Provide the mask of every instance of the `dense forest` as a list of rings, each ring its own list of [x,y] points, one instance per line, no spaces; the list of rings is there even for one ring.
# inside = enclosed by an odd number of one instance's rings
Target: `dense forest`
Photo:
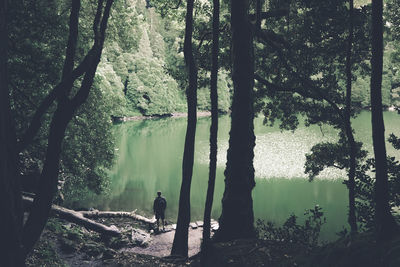
[[[0,135],[0,199],[2,214],[0,221],[0,266],[29,266],[47,229],[63,229],[64,220],[83,225],[91,230],[102,234],[102,241],[123,240],[124,232],[97,221],[89,220],[76,210],[79,200],[90,195],[107,194],[110,184],[109,172],[119,155],[114,127],[116,121],[169,117],[177,114],[188,118],[184,141],[178,210],[171,253],[163,264],[203,266],[249,266],[263,264],[274,266],[397,266],[400,262],[399,208],[400,204],[400,165],[398,159],[387,154],[387,145],[400,150],[400,138],[392,133],[387,139],[383,110],[400,111],[400,2],[396,0],[342,0],[245,0],[241,1],[197,0],[54,0],[0,0],[0,84],[1,88]],[[347,227],[342,232],[338,241],[323,245],[317,238],[324,222],[322,209],[317,206],[307,211],[308,218],[301,224],[293,214],[281,227],[254,217],[252,190],[256,185],[254,161],[255,140],[254,119],[261,116],[266,126],[278,125],[281,131],[296,131],[301,125],[322,127],[328,125],[339,132],[337,141],[315,143],[305,157],[304,172],[312,182],[327,168],[338,168],[346,173],[345,185],[348,191]],[[209,136],[209,174],[206,192],[201,247],[198,257],[188,259],[189,251],[188,239],[191,220],[191,190],[200,190],[191,186],[194,169],[197,116],[199,111],[211,116]],[[219,136],[218,121],[222,113],[230,116],[229,142],[224,175],[224,191],[222,199],[214,199]],[[368,154],[363,143],[357,139],[354,121],[360,113],[367,110],[371,112],[373,154]],[[222,208],[217,227],[212,231],[211,210],[215,201],[221,202]],[[119,216],[133,217],[154,227],[154,221],[122,211]],[[145,258],[149,266],[158,266],[159,261]],[[235,256],[235,248],[247,250],[241,257]],[[110,265],[117,264],[119,256],[112,255]],[[55,214],[60,217],[58,223],[51,219]],[[140,264],[129,260],[124,265]],[[261,246],[270,252],[262,254]]]

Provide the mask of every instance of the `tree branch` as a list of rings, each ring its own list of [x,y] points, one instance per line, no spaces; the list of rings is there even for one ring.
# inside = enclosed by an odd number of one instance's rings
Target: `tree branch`
[[[96,70],[101,57],[103,47],[105,38],[105,33],[107,26],[109,16],[111,7],[114,0],[107,0],[106,5],[104,9],[103,16],[100,22],[99,19],[101,15],[101,8],[100,11],[100,16],[98,12],[95,18],[94,25],[97,24],[93,28],[95,36],[95,42],[93,45],[92,50],[93,52],[91,65],[88,71],[86,71],[85,75],[80,88],[76,95],[75,95],[71,101],[71,105],[74,111],[86,100],[89,94],[90,89],[93,83],[93,78],[95,75]],[[98,29],[99,22],[100,24],[100,29]]]
[[[321,99],[306,92],[293,87],[289,87],[281,85],[274,84],[261,77],[261,76],[255,73],[254,75],[254,79],[268,88],[273,88],[275,91],[280,92],[286,92],[297,93],[305,98],[313,98],[311,99],[321,100]]]
[[[18,142],[17,147],[17,151],[20,152],[28,146],[33,139],[37,133],[41,126],[41,120],[43,116],[58,96],[65,90],[64,88],[75,81],[77,79],[84,74],[87,68],[90,64],[91,58],[91,50],[89,52],[79,66],[74,69],[70,75],[53,88],[53,89],[45,98],[37,109],[31,120],[29,125],[27,129]]]
[[[65,59],[64,64],[62,75],[62,80],[65,80],[70,73],[72,72],[74,65],[75,52],[76,50],[78,34],[78,25],[80,5],[80,1],[78,0],[73,0],[72,5],[69,24],[69,33]]]
[[[262,20],[272,18],[277,18],[285,16],[289,14],[289,10],[287,9],[275,9],[277,10],[272,10],[265,12],[260,12],[260,19]],[[257,20],[257,14],[251,14],[248,16],[250,21],[253,22]]]
[[[292,74],[296,75],[301,81],[302,85],[310,88],[318,95],[313,95],[306,91],[295,88],[286,87],[278,85],[271,83],[266,80],[262,78],[257,74],[254,75],[254,78],[259,82],[265,85],[265,86],[274,88],[278,91],[283,92],[290,92],[297,93],[306,98],[311,98],[315,100],[321,101],[322,100],[326,101],[337,113],[341,118],[342,119],[344,119],[344,116],[341,110],[335,102],[334,102],[321,92],[321,89],[313,84],[312,81],[309,81],[293,72]]]
[[[263,41],[276,51],[282,63],[288,72],[293,76],[297,78],[304,87],[308,87],[316,93],[320,99],[316,100],[324,100],[331,105],[331,107],[335,110],[339,117],[343,120],[345,119],[344,115],[342,111],[338,106],[338,105],[322,92],[321,88],[315,85],[313,81],[306,77],[301,76],[298,72],[294,71],[292,67],[287,63],[292,61],[284,56],[280,47],[273,42],[269,37],[274,36],[275,40],[281,40],[281,43],[287,43],[286,48],[290,49],[289,48],[289,44],[281,36],[277,35],[271,31],[259,31],[259,37],[261,37]]]
[[[61,147],[68,124],[73,117],[74,113],[88,96],[101,55],[104,41],[104,33],[106,28],[110,10],[113,0],[107,0],[107,3],[102,20],[101,15],[104,0],[98,0],[98,9],[95,18],[93,27],[95,34],[95,39],[92,48],[88,53],[86,58],[89,65],[84,70],[85,75],[80,89],[75,97],[71,100],[63,101],[59,101],[51,122],[50,126],[46,156],[40,179],[40,183],[33,204],[32,209],[26,222],[23,229],[22,241],[23,247],[23,252],[26,256],[31,250],[38,239],[45,225],[51,206],[54,194],[57,188],[61,151]],[[101,18],[100,32],[98,28]]]
[[[200,41],[196,51],[198,53],[206,38],[207,37],[212,35],[212,31],[208,31],[206,32],[200,37]],[[219,28],[219,35],[222,31],[223,32],[227,30],[228,24],[224,24],[223,26]]]
[[[255,28],[255,31],[256,37],[260,38],[263,41],[276,49],[280,49],[280,47],[276,44],[280,44],[289,49],[290,48],[290,44],[289,43],[283,36],[278,34],[271,30],[263,29],[259,29],[258,31],[254,25],[253,24],[253,28]]]

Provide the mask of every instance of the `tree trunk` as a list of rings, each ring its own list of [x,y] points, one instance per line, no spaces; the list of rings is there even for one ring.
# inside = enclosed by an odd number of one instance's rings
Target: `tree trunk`
[[[30,214],[24,226],[22,240],[24,257],[30,252],[40,236],[46,223],[51,207],[53,198],[57,188],[59,168],[59,163],[62,144],[67,126],[77,109],[84,103],[88,96],[101,55],[110,10],[113,0],[108,0],[103,10],[103,4],[104,0],[99,0],[97,9],[93,25],[94,35],[94,43],[91,50],[87,53],[90,57],[90,63],[86,68],[84,77],[79,90],[71,100],[68,96],[72,88],[73,82],[67,85],[58,97],[58,104],[50,125],[49,135],[45,161],[41,175],[39,189],[35,197]],[[73,59],[75,55],[76,38],[80,4],[80,0],[74,0],[72,4],[70,20],[70,32],[62,80],[63,81],[72,73],[73,63]]]
[[[353,0],[349,0],[349,31],[347,51],[346,60],[346,95],[345,120],[345,131],[347,138],[348,143],[350,150],[348,181],[347,185],[349,192],[349,207],[348,222],[350,226],[352,235],[353,234],[357,233],[357,227],[355,209],[355,181],[356,159],[356,145],[353,134],[353,130],[351,124],[351,105],[352,83],[352,73],[351,69],[352,65],[352,55],[353,33],[353,7],[354,5]]]
[[[210,239],[211,217],[216,175],[217,155],[217,145],[218,123],[218,89],[217,85],[218,75],[219,35],[219,13],[220,5],[219,0],[213,0],[213,27],[212,62],[210,88],[211,110],[210,142],[210,154],[209,177],[206,199],[204,215],[202,250],[202,255],[201,259],[204,265],[204,261],[207,257],[207,253]]]
[[[188,256],[188,228],[190,221],[190,194],[192,175],[193,170],[195,137],[197,118],[197,69],[193,54],[192,44],[193,22],[193,10],[194,0],[187,0],[186,26],[185,30],[184,51],[185,61],[189,75],[189,85],[187,89],[188,119],[185,141],[182,168],[182,181],[180,193],[178,215],[176,232],[175,232],[171,255]]]
[[[372,127],[373,148],[374,148],[376,174],[375,189],[375,199],[376,203],[375,214],[375,222],[377,238],[381,241],[389,239],[394,236],[394,233],[398,233],[398,227],[391,213],[389,202],[388,181],[387,166],[383,116],[381,87],[382,83],[383,51],[383,22],[382,18],[383,6],[382,0],[372,0],[372,54],[371,65],[372,69],[371,78],[371,105]]]
[[[251,26],[247,19],[248,1],[237,1],[231,0],[231,7],[232,49],[233,67],[233,81],[234,89],[231,118],[231,126],[229,144],[229,148],[227,154],[227,163],[225,173],[225,189],[222,201],[222,212],[219,222],[220,227],[215,236],[216,241],[225,241],[240,238],[250,238],[255,237],[254,222],[253,205],[251,193],[255,185],[253,164],[255,140],[253,123],[254,115],[253,105],[254,69],[253,40],[253,35]]]
[[[59,104],[51,122],[48,141],[48,145],[46,153],[46,158],[40,179],[40,185],[38,188],[30,213],[23,230],[23,240],[24,251],[26,255],[30,252],[43,230],[48,218],[53,198],[57,190],[59,166],[59,162],[61,153],[61,148],[66,128],[72,116],[70,107],[68,107],[64,104]]]
[[[101,217],[108,218],[114,218],[119,217],[130,218],[136,221],[141,221],[139,222],[147,223],[152,225],[156,223],[156,221],[154,217],[151,219],[145,217],[141,215],[135,213],[135,211],[130,212],[120,211],[81,211],[78,213],[81,213],[84,217],[91,218],[103,218]]]
[[[85,218],[86,217],[84,213],[64,208],[56,205],[52,205],[51,210],[54,214],[58,215],[58,217],[85,227],[90,230],[96,231],[101,234],[112,236],[121,236],[121,233],[119,229],[115,227],[110,227],[92,220]],[[23,199],[26,207],[32,206],[33,202],[33,198],[24,196]]]
[[[1,0],[0,3],[0,207],[2,214],[0,221],[0,255],[1,263],[5,266],[17,266],[21,264],[20,260],[21,248],[22,213],[21,194],[17,169],[16,137],[14,125],[11,116],[11,110],[8,85],[7,72],[7,44],[8,40],[7,25],[7,0]]]

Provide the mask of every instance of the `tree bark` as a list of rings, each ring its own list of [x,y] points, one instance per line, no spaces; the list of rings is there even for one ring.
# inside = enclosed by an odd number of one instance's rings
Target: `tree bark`
[[[231,0],[231,7],[232,49],[233,67],[233,81],[234,89],[231,118],[231,126],[229,144],[229,148],[227,154],[227,163],[225,173],[225,189],[222,201],[222,213],[218,223],[220,227],[215,236],[216,241],[224,241],[242,238],[250,238],[255,237],[254,223],[253,204],[251,193],[255,185],[253,164],[255,140],[253,123],[254,115],[253,105],[254,69],[253,38],[252,27],[247,19],[248,1],[237,1]]]
[[[86,217],[84,213],[64,208],[56,205],[51,205],[51,211],[58,216],[58,217],[85,227],[90,230],[103,234],[111,236],[121,236],[121,233],[119,229],[115,227],[110,227],[92,220],[85,218]],[[33,202],[32,198],[24,196],[23,199],[24,203],[27,207],[32,206]]]
[[[188,119],[185,141],[182,168],[182,182],[180,192],[178,215],[176,232],[175,232],[171,255],[177,255],[185,257],[188,257],[188,228],[190,221],[190,193],[194,159],[195,139],[197,116],[197,69],[194,58],[192,44],[193,22],[193,10],[194,0],[187,0],[187,6],[186,21],[184,47],[184,52],[185,62],[188,70],[189,78],[189,85],[187,89]]]
[[[156,219],[150,219],[135,213],[135,211],[130,212],[120,211],[82,211],[78,212],[81,213],[84,217],[91,218],[99,218],[103,217],[108,218],[122,217],[126,218],[130,218],[134,220],[150,224],[152,225],[156,223]]]
[[[349,28],[348,43],[346,55],[346,94],[345,119],[345,131],[350,150],[349,159],[349,166],[348,181],[347,185],[349,192],[349,207],[348,222],[350,226],[352,235],[353,234],[357,233],[357,228],[355,208],[355,181],[356,159],[356,144],[354,139],[353,130],[351,124],[351,108],[352,86],[352,73],[351,69],[352,65],[352,55],[353,33],[353,7],[354,5],[353,0],[349,0]]]
[[[5,266],[16,266],[21,265],[21,239],[20,241],[22,226],[22,210],[21,193],[17,168],[16,138],[15,133],[15,129],[11,115],[11,111],[7,73],[7,55],[8,49],[7,44],[8,40],[7,23],[7,0],[1,0],[0,3],[0,209],[2,212],[2,216],[0,220],[0,255],[1,263]]]
[[[382,20],[383,5],[382,0],[372,0],[372,54],[371,65],[372,69],[371,78],[371,92],[370,90],[371,106],[372,135],[375,161],[376,176],[375,187],[375,199],[376,203],[375,214],[375,223],[377,239],[381,241],[390,239],[394,234],[399,232],[398,227],[391,213],[389,203],[388,180],[387,167],[386,152],[382,103],[382,96],[381,92],[382,80],[383,54],[383,18]]]
[[[41,175],[39,189],[34,200],[31,211],[23,229],[23,235],[22,242],[25,257],[29,253],[40,236],[46,223],[51,207],[53,198],[57,188],[61,148],[67,126],[69,122],[80,105],[84,103],[88,96],[99,61],[101,56],[109,14],[113,0],[108,0],[103,10],[103,0],[99,0],[97,9],[93,25],[94,37],[94,43],[91,49],[88,53],[90,57],[89,63],[79,90],[73,98],[69,100],[68,95],[71,90],[73,82],[67,85],[58,97],[58,104],[50,125],[49,135],[45,161]],[[63,73],[63,82],[68,74],[72,73],[73,61],[75,54],[75,49],[70,47],[76,40],[78,19],[79,17],[80,0],[73,0],[71,10],[70,33]]]
[[[211,215],[214,193],[216,175],[217,155],[217,145],[218,123],[218,86],[217,88],[218,75],[219,35],[219,25],[220,5],[219,0],[213,0],[213,25],[212,60],[212,64],[210,86],[211,112],[210,141],[210,154],[209,177],[206,199],[204,214],[203,236],[202,247],[202,255],[201,259],[204,265],[207,257],[210,238],[211,219]]]

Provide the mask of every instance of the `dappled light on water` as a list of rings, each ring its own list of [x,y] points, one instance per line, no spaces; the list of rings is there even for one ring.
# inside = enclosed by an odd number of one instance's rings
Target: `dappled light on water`
[[[256,186],[253,191],[254,217],[282,223],[293,213],[301,219],[305,209],[313,208],[317,204],[322,207],[328,223],[322,228],[322,239],[329,240],[336,238],[336,233],[346,226],[347,202],[348,192],[342,181],[346,176],[345,172],[333,168],[325,170],[312,183],[308,182],[304,169],[305,155],[317,142],[333,142],[338,139],[338,131],[327,126],[319,127],[305,127],[301,125],[295,132],[281,131],[278,126],[268,127],[262,124],[262,118],[256,118],[255,123],[256,144],[254,162],[256,181]],[[144,215],[152,216],[152,203],[158,190],[162,191],[168,202],[166,213],[167,220],[176,222],[182,171],[182,158],[186,127],[186,118],[167,118],[165,119],[137,121],[115,125],[115,131],[118,145],[117,149],[118,153],[114,166],[109,172],[110,180],[109,192],[100,196],[89,196],[80,203],[84,207],[93,207],[104,210],[136,210]],[[195,161],[194,165],[191,195],[191,220],[202,220],[208,179],[209,132],[210,118],[199,118],[197,127]],[[219,122],[218,143],[218,165],[212,217],[217,220],[221,212],[221,201],[224,190],[224,173],[230,126],[230,116],[221,116]],[[354,122],[357,140],[364,142],[367,150],[372,152],[369,112],[364,112]],[[400,116],[393,113],[385,113],[387,134],[400,131]],[[399,152],[388,146],[388,155],[399,156]]]
[[[319,142],[335,142],[337,139],[337,134],[333,132],[324,135],[319,131],[313,131],[313,128],[303,128],[294,132],[286,131],[282,132],[278,129],[267,133],[257,134],[256,139],[255,155],[254,160],[255,176],[258,178],[284,178],[288,179],[297,178],[308,178],[304,171],[304,164],[306,159],[305,154],[310,152],[311,147]],[[346,176],[344,171],[334,168],[328,168],[321,173],[318,177],[324,179],[340,179]],[[219,140],[218,167],[224,168],[226,161],[226,154],[228,147],[228,140]],[[207,148],[206,143],[198,151],[200,163],[208,164],[208,151],[203,151]]]

